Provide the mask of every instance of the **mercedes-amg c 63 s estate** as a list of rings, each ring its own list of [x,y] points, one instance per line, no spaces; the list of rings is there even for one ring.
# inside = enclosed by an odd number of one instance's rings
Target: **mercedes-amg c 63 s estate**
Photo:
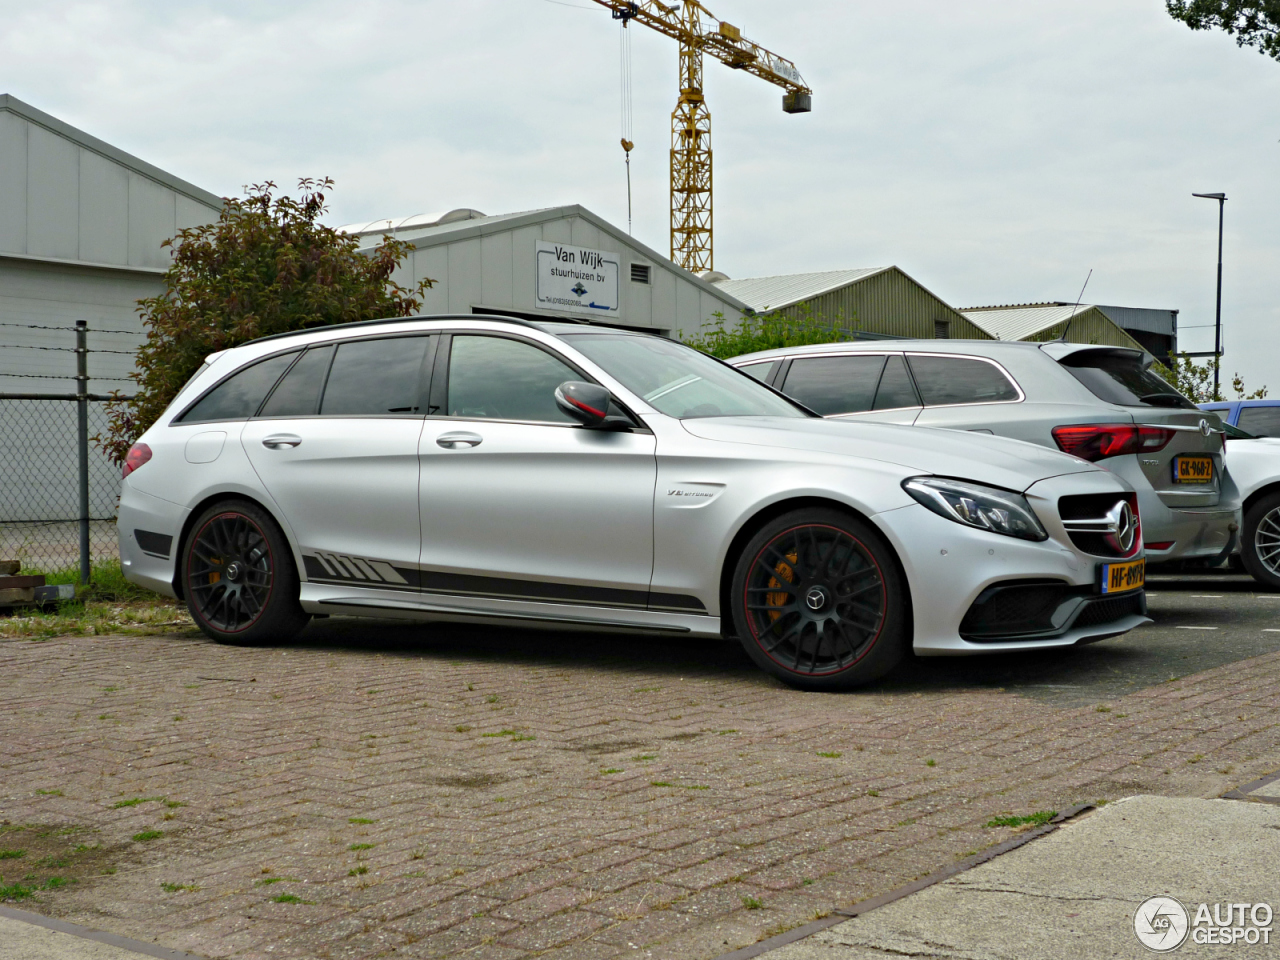
[[[285,642],[318,613],[738,637],[755,663],[787,683],[810,689],[842,689],[880,677],[909,650],[929,656],[1070,646],[1114,636],[1145,622],[1143,545],[1134,492],[1124,481],[1084,460],[1022,442],[972,433],[825,420],[752,377],[677,342],[625,330],[484,316],[451,315],[334,326],[263,339],[213,355],[133,448],[126,461],[118,523],[122,563],[130,581],[185,600],[199,628],[219,642]]]

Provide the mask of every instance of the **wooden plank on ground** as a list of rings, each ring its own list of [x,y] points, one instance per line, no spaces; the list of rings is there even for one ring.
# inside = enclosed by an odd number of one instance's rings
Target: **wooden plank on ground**
[[[29,575],[23,576],[0,576],[0,590],[7,589],[22,589],[31,587],[44,586],[46,582],[45,575]]]
[[[34,603],[35,595],[35,587],[21,588],[0,589],[0,606],[10,606],[18,604],[23,604]]]

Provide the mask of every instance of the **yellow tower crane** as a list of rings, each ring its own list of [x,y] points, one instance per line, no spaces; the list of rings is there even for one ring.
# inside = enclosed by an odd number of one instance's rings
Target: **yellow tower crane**
[[[713,269],[712,228],[712,154],[710,142],[710,115],[703,93],[703,54],[708,54],[735,69],[743,70],[783,88],[783,111],[789,113],[810,112],[812,91],[805,83],[794,63],[742,37],[740,29],[716,18],[697,0],[669,6],[656,0],[594,0],[612,11],[612,17],[625,25],[634,20],[679,42],[680,95],[672,117],[672,139],[670,155],[671,259],[696,274]]]

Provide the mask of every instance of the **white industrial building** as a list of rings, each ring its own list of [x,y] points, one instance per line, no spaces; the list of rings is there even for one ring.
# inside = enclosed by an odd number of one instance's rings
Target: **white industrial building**
[[[132,352],[143,337],[136,301],[162,291],[161,277],[169,265],[169,250],[160,245],[181,229],[215,221],[221,207],[221,198],[85,133],[7,94],[0,99],[0,392],[74,392],[75,357],[61,348],[74,348],[73,328],[76,320],[86,320],[91,330],[120,330],[126,333],[90,333],[90,349],[123,351],[92,355],[90,393],[129,388],[128,374],[133,368]]]
[[[436,284],[424,294],[422,313],[496,313],[534,320],[560,318],[577,319],[674,336],[694,334],[718,313],[732,323],[750,309],[741,300],[681,267],[580,205],[569,205],[490,217],[468,207],[443,214],[347,225],[340,229],[359,236],[372,248],[388,233],[415,246],[395,278],[406,287],[428,277]]]

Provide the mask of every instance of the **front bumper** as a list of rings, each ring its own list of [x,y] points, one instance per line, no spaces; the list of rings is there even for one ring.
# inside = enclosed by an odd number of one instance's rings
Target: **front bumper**
[[[931,656],[1012,652],[1071,646],[1099,640],[1126,632],[1149,621],[1142,590],[1116,596],[1120,603],[1105,603],[1097,587],[1100,564],[1108,560],[1082,553],[1070,541],[1057,518],[1056,502],[1060,496],[1094,492],[1124,493],[1114,478],[1101,473],[1049,479],[1033,486],[1027,496],[1051,536],[1044,542],[1032,542],[990,533],[949,521],[920,505],[905,506],[876,517],[901,559],[911,593],[914,626],[913,649],[918,655]],[[1081,599],[1064,610],[1061,603],[1054,603],[1046,624],[1030,624],[1026,630],[998,631],[999,637],[984,636],[961,626],[980,595],[994,587],[1030,581],[1055,585],[1064,599]]]

